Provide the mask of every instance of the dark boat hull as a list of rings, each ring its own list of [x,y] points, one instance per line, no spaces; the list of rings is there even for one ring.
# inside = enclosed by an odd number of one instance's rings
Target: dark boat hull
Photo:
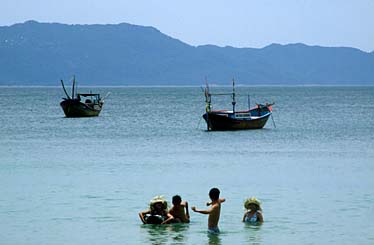
[[[96,104],[91,106],[81,102],[77,100],[68,99],[63,101],[60,104],[64,112],[66,117],[91,117],[98,116],[100,113],[102,108],[102,104],[100,105]]]
[[[203,116],[207,124],[209,130],[221,131],[226,130],[239,130],[256,129],[260,129],[264,127],[270,116],[272,112],[265,108],[261,108],[261,110],[255,109],[248,111],[240,112],[235,114],[246,113],[251,112],[252,117],[248,117],[238,118],[235,117],[234,113],[218,111],[213,111],[205,113]]]

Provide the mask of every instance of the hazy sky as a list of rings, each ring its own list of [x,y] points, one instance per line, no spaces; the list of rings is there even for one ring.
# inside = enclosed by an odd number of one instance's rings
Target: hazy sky
[[[283,44],[300,42],[310,45],[333,46],[346,46],[359,48],[365,51],[374,51],[374,0],[233,0],[229,1],[217,0],[158,0],[135,0],[131,1],[125,0],[0,0],[0,22],[1,26],[32,20],[43,22],[48,22],[92,24],[117,23],[125,22],[140,25],[153,26],[166,34],[192,45],[213,44],[221,46],[250,47],[263,47],[272,43],[279,43]]]

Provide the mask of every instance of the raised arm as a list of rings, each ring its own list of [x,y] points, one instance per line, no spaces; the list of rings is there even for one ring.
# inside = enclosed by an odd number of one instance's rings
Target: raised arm
[[[219,198],[219,202],[222,203],[226,201],[226,199],[224,198]],[[206,205],[209,206],[213,203],[211,202],[207,202]]]
[[[211,208],[207,210],[199,210],[195,208],[197,207],[193,206],[191,209],[195,212],[203,214],[210,214],[212,212],[213,208]]]
[[[184,202],[186,213],[187,220],[188,219],[190,219],[189,211],[188,206],[188,202],[186,201]]]

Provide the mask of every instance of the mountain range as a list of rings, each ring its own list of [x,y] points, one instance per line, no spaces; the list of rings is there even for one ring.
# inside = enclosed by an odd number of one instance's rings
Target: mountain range
[[[254,85],[265,84],[291,85],[298,84],[374,84],[374,52],[365,52],[355,48],[310,46],[301,43],[284,45],[272,44],[263,48],[250,48],[220,47],[212,45],[193,46],[164,34],[155,28],[124,23],[101,25],[71,25],[55,23],[41,23],[34,21],[28,21],[23,23],[0,27],[0,85],[59,85],[59,79],[69,79],[74,74],[81,85],[199,85],[204,83],[206,78],[211,83],[228,85],[233,77],[240,84]]]

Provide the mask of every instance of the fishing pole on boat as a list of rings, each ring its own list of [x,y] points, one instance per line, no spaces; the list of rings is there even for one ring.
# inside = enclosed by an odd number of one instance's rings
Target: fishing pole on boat
[[[67,99],[71,99],[68,93],[67,92],[65,87],[64,84],[63,80],[61,78],[61,83],[66,96],[67,96]]]

